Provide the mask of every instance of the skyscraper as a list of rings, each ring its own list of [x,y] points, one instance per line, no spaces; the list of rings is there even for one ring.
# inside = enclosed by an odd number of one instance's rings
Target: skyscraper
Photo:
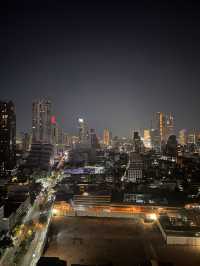
[[[51,102],[48,100],[39,100],[34,102],[33,101],[32,110],[32,136],[33,134],[32,141],[34,143],[39,143],[37,142],[44,143],[51,143],[52,141],[51,136],[52,134],[51,129]]]
[[[103,143],[105,146],[109,146],[111,141],[111,134],[108,128],[106,128],[105,130],[104,128],[103,137]]]
[[[187,144],[196,144],[196,133],[194,129],[193,131],[189,132],[189,134],[187,136]]]
[[[165,117],[163,112],[157,112],[156,115],[156,129],[158,130],[160,137],[160,141],[161,143],[164,139],[165,131]]]
[[[95,131],[95,129],[90,129],[90,135],[91,147],[95,149],[101,148],[100,147],[97,135]]]
[[[180,145],[185,146],[187,143],[187,131],[184,129],[183,129],[179,131],[179,136],[178,141],[179,139],[179,144],[182,144]]]
[[[143,174],[143,162],[141,154],[140,154],[136,152],[131,152],[129,155],[129,161],[128,166],[126,172],[126,177],[125,177],[128,182],[138,183],[142,180]]]
[[[11,100],[8,102],[0,102],[0,173],[4,173],[8,170],[12,170],[14,167],[16,163],[16,120],[15,109],[14,105]]]
[[[158,134],[160,135],[155,138],[160,138],[160,147],[162,144],[166,144],[167,141],[169,137],[170,136],[174,134],[174,118],[172,114],[173,113],[167,114],[162,113],[164,112],[157,112],[154,117],[154,125],[153,127]]]
[[[79,137],[79,143],[83,145],[88,145],[90,144],[89,131],[87,123],[85,122],[83,118],[78,118],[78,119],[79,135],[78,133]]]
[[[152,147],[155,151],[159,153],[161,149],[161,144],[159,130],[157,129],[152,128],[150,132],[151,138],[151,143]]]
[[[144,141],[144,146],[147,148],[151,148],[152,147],[151,138],[151,133],[149,129],[144,129],[144,133],[143,138],[144,138],[143,143]]]
[[[54,146],[54,150],[56,154],[60,154],[64,152],[65,146],[65,138],[63,129],[60,126],[57,122],[55,116],[52,116],[51,119],[51,133],[52,143]]]
[[[169,157],[170,156],[176,157],[177,153],[177,143],[176,136],[174,135],[170,135],[170,137],[168,139],[166,146],[166,153]]]
[[[174,117],[172,113],[170,113],[170,114],[166,116],[166,137],[167,139],[172,135],[174,134]]]
[[[143,143],[140,137],[139,132],[135,131],[134,130],[133,137],[133,147],[135,152],[138,153],[142,152],[143,150]]]

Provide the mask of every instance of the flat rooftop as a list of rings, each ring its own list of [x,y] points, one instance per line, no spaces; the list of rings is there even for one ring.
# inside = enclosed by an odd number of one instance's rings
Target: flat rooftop
[[[144,223],[139,219],[96,218],[80,217],[54,217],[50,229],[49,235],[51,240],[50,241],[45,252],[44,256],[56,256],[63,260],[67,261],[67,265],[76,264],[80,264],[93,265],[98,263],[100,264],[112,262],[114,266],[137,266],[142,262],[149,259],[155,259],[164,262],[172,262],[177,266],[200,266],[200,256],[199,247],[191,246],[181,246],[179,245],[167,246],[161,235],[160,231],[155,224],[149,223]]]

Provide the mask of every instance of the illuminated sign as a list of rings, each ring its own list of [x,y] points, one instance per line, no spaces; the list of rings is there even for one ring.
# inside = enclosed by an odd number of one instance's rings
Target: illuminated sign
[[[53,116],[51,118],[51,124],[56,124],[56,118],[57,117]]]

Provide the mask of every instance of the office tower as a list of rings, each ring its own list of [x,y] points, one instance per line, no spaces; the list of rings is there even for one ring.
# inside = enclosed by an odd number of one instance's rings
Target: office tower
[[[167,140],[171,135],[175,134],[174,133],[174,117],[171,112],[169,115],[166,115],[166,132],[165,132]]]
[[[97,149],[100,148],[99,141],[95,131],[95,129],[90,129],[90,136],[91,146],[93,149]]]
[[[0,102],[0,171],[1,173],[5,173],[9,170],[11,170],[15,167],[16,163],[16,122],[15,107],[11,100],[8,102]]]
[[[51,102],[48,100],[37,100],[39,101],[34,101],[32,107],[32,142],[35,143],[39,143],[37,142],[44,143],[50,143],[52,142],[51,135]]]
[[[63,144],[64,144],[64,134],[63,130],[59,125],[56,120],[55,116],[52,116],[51,119],[51,128],[52,134],[51,132],[52,144],[56,145]]]
[[[65,146],[72,146],[72,136],[70,134],[66,133],[64,133],[64,142]]]
[[[52,116],[51,119],[51,137],[52,143],[54,146],[54,150],[57,155],[59,154],[63,154],[63,153],[65,149],[65,137],[63,129],[60,126],[57,122],[55,116]]]
[[[143,143],[139,135],[139,132],[135,131],[134,130],[133,137],[133,147],[135,152],[138,153],[142,152],[143,150]]]
[[[78,119],[79,133],[79,143],[83,145],[87,145],[91,144],[88,142],[90,142],[89,137],[89,132],[87,123],[83,120],[85,119],[80,118]]]
[[[126,172],[126,178],[128,182],[138,183],[142,180],[143,174],[143,160],[140,154],[135,152],[131,152],[129,155],[129,161],[128,168]]]
[[[160,152],[161,148],[160,136],[159,131],[158,129],[154,129],[152,128],[150,132],[151,136],[151,140],[152,148],[153,149],[158,153]]]
[[[24,152],[29,151],[30,151],[31,145],[31,141],[32,143],[31,139],[31,135],[28,133],[24,133],[23,138],[22,145],[23,143],[23,150]]]
[[[176,157],[177,153],[177,147],[178,143],[175,135],[171,135],[168,139],[166,146],[166,153],[169,157],[170,156]]]
[[[78,146],[79,142],[79,137],[75,136],[71,136],[71,144],[72,148],[76,148]]]
[[[32,143],[30,152],[26,162],[26,166],[33,169],[48,170],[51,168],[54,162],[54,148],[52,144],[44,143]]]
[[[144,129],[144,136],[143,137],[144,141],[142,142],[144,142],[144,146],[147,148],[151,148],[152,147],[151,138],[151,133],[150,129]]]
[[[104,128],[103,137],[103,143],[105,146],[109,146],[111,142],[111,133],[107,127],[105,130]]]
[[[188,134],[187,139],[187,144],[196,144],[196,134],[194,129],[193,131]]]
[[[155,115],[155,129],[157,129],[157,131],[159,134],[160,138],[160,142],[162,142],[164,140],[165,128],[165,117],[163,112],[157,112]]]
[[[173,113],[167,114],[162,113],[164,112],[157,112],[154,116],[154,123],[153,130],[154,128],[157,135],[158,133],[157,139],[159,136],[160,140],[160,146],[166,143],[169,137],[169,136],[174,134],[174,118],[172,114]]]
[[[196,136],[196,151],[200,156],[200,135],[198,131],[198,134]]]
[[[16,134],[16,153],[21,152],[19,153],[23,152],[23,133],[21,132],[19,133],[18,131]]]
[[[187,143],[187,131],[184,129],[183,129],[179,131],[179,137],[178,141],[179,139],[179,144],[183,146],[185,146]]]

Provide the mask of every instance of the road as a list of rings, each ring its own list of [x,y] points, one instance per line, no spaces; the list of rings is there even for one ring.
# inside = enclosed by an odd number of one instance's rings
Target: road
[[[41,198],[43,203],[47,201],[44,199],[48,197],[48,195],[47,194],[45,198],[45,192],[41,192],[37,198],[35,200],[33,205],[32,205],[27,213],[23,219],[21,223],[21,225],[25,224],[29,221],[33,221],[34,219],[39,217],[40,213],[39,206],[41,203]],[[16,252],[20,249],[19,248],[20,244],[23,238],[19,236],[15,241],[14,247],[7,248],[0,261],[0,265],[3,266],[13,266],[14,264],[14,260]],[[34,240],[31,242],[35,242],[40,244],[44,238],[44,231],[46,236],[46,232],[45,230],[41,231],[42,232],[36,230],[36,234]],[[26,263],[24,264],[25,266],[30,265],[32,256],[34,250],[32,250],[32,255],[31,252],[31,248],[33,244],[34,243],[31,243],[30,248],[25,256],[24,257],[26,261],[28,256],[30,263]],[[46,184],[47,191],[50,191],[53,186],[54,186],[55,182],[55,181],[50,178],[48,183],[47,181]],[[36,259],[39,259],[33,257],[33,261],[36,261]],[[23,260],[20,265],[21,266],[23,262]],[[50,209],[50,214],[51,212],[51,207]],[[36,265],[36,262],[35,264],[32,265]]]
[[[49,225],[51,221],[51,217],[52,211],[50,208],[48,216],[47,223],[43,225],[43,227],[39,230],[36,231],[36,234],[34,239],[30,245],[28,252],[25,255],[21,260],[20,262],[20,266],[27,266],[27,265],[31,266],[35,266],[40,257],[42,253]]]
[[[21,238],[19,236],[15,241],[14,247],[7,248],[0,261],[1,265],[2,266],[6,266],[15,265],[13,264],[13,260],[15,256],[16,255],[14,255],[18,248],[21,242]],[[28,223],[27,222],[32,220],[32,218],[36,215],[38,215],[39,211],[39,204],[40,202],[38,198],[33,202],[35,203],[31,206],[30,207],[27,213],[24,217],[21,223],[22,224]]]

